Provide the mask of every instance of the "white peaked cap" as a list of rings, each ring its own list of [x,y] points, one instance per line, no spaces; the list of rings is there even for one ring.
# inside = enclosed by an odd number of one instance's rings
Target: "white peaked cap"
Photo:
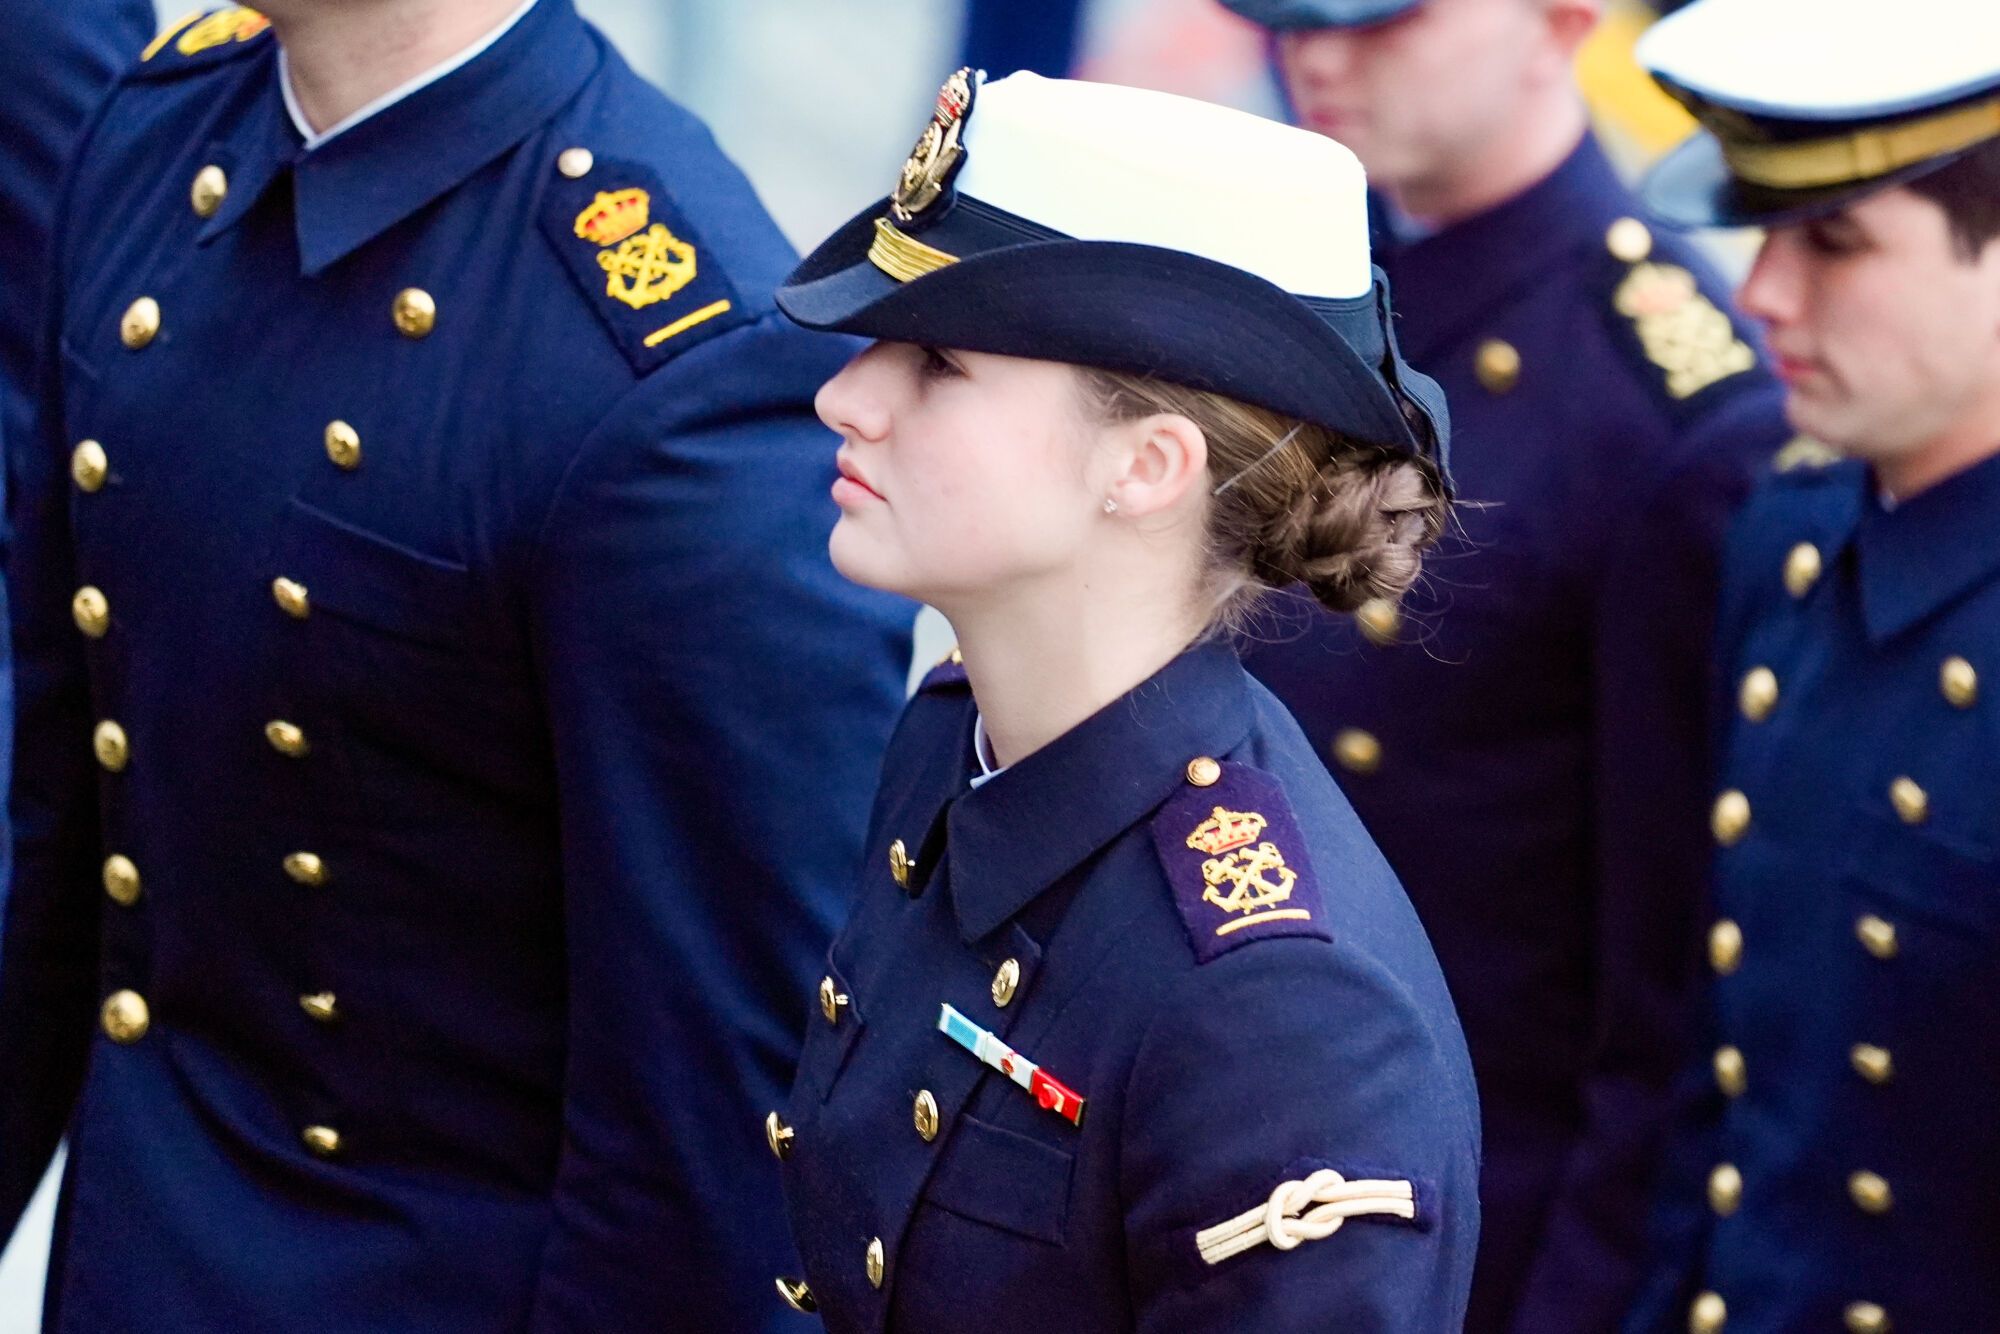
[[[1023,71],[983,85],[965,129],[966,160],[955,184],[959,193],[1080,240],[1122,242],[1175,249],[1244,270],[1298,296],[1341,298],[1368,293],[1372,284],[1365,177],[1360,162],[1349,149],[1322,135],[1214,104],[1154,91],[1076,80],[1051,80]]]

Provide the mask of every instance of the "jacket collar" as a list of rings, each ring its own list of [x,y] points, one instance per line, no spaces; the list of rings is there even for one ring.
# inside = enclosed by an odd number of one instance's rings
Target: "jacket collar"
[[[1251,706],[1244,670],[1228,643],[1192,646],[1146,681],[1067,733],[952,804],[947,818],[951,893],[962,939],[972,943],[1011,919],[1053,883],[1150,812],[1184,781],[1188,761],[1202,755],[1220,757],[1239,746],[1250,730]]]
[[[205,244],[240,220],[281,173],[291,172],[302,276],[315,276],[455,187],[544,124],[577,93],[605,58],[602,46],[568,0],[541,0],[506,33],[474,59],[307,153],[283,103],[275,42],[261,55],[251,77],[259,86],[248,107],[219,148],[230,163],[231,188],[223,206],[204,228],[199,239]]]
[[[1863,497],[1854,536],[1858,559],[1862,617],[1870,642],[1878,645],[1920,623],[1966,593],[2000,575],[2000,545],[1993,538],[2000,520],[2000,453],[1890,509],[1870,497]],[[1860,485],[1873,486],[1872,476]]]
[[[1492,307],[1544,281],[1550,268],[1573,263],[1579,245],[1597,244],[1610,221],[1637,207],[1594,137],[1588,133],[1555,171],[1515,198],[1408,244],[1398,244],[1383,223],[1383,201],[1376,200],[1376,259],[1388,275],[1399,322],[1399,335],[1406,357],[1420,367],[1464,329],[1484,321]]]

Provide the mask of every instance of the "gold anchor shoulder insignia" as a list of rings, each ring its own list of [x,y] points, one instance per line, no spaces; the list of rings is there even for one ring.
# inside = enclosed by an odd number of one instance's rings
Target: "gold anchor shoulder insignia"
[[[241,6],[211,12],[195,11],[174,22],[158,34],[142,53],[141,62],[150,62],[170,44],[179,55],[191,57],[216,48],[246,42],[268,30],[270,20],[258,11]]]
[[[960,136],[976,95],[978,74],[968,66],[950,76],[940,90],[931,117],[906,160],[891,199],[891,212],[898,222],[908,223],[934,203],[942,194],[964,154]]]
[[[1644,354],[1664,374],[1667,393],[1674,401],[1685,400],[1718,382],[1753,368],[1757,362],[1752,348],[1737,336],[1728,316],[1702,293],[1693,273],[1679,265],[1644,261],[1633,264],[1615,291],[1613,303],[1618,312],[1630,319]]]
[[[1278,935],[1307,935],[1330,939],[1321,915],[1318,890],[1306,859],[1304,842],[1283,791],[1271,775],[1241,764],[1213,764],[1191,764],[1186,784],[1156,817],[1152,832],[1198,960],[1205,962],[1241,942]],[[1219,769],[1215,782],[1206,781]]]
[[[705,249],[689,220],[648,167],[592,153],[584,170],[574,175],[560,162],[551,165],[552,184],[542,214],[542,227],[598,317],[642,374],[687,348],[746,323],[755,313],[743,309],[714,251]]]

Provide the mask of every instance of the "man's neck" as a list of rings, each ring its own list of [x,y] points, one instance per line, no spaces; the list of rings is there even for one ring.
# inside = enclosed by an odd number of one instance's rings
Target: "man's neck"
[[[1554,173],[1581,142],[1588,127],[1588,113],[1574,92],[1564,87],[1527,109],[1511,131],[1491,136],[1487,150],[1433,178],[1383,185],[1384,194],[1401,214],[1427,229],[1440,229],[1491,210],[1522,195]]]
[[[1903,503],[2000,453],[2000,404],[1996,404],[1989,412],[1974,415],[1959,426],[1912,452],[1875,461],[1872,465],[1878,490],[1896,503]]]
[[[478,42],[520,7],[521,0],[355,0],[330,5],[318,0],[276,0],[265,5],[285,53],[292,92],[302,113],[316,133],[336,125],[358,110]]]

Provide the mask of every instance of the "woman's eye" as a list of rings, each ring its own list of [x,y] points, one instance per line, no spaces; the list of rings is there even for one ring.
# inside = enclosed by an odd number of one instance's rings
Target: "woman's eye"
[[[922,372],[928,378],[948,378],[957,377],[962,373],[958,367],[934,348],[924,346],[921,350],[923,355]]]

